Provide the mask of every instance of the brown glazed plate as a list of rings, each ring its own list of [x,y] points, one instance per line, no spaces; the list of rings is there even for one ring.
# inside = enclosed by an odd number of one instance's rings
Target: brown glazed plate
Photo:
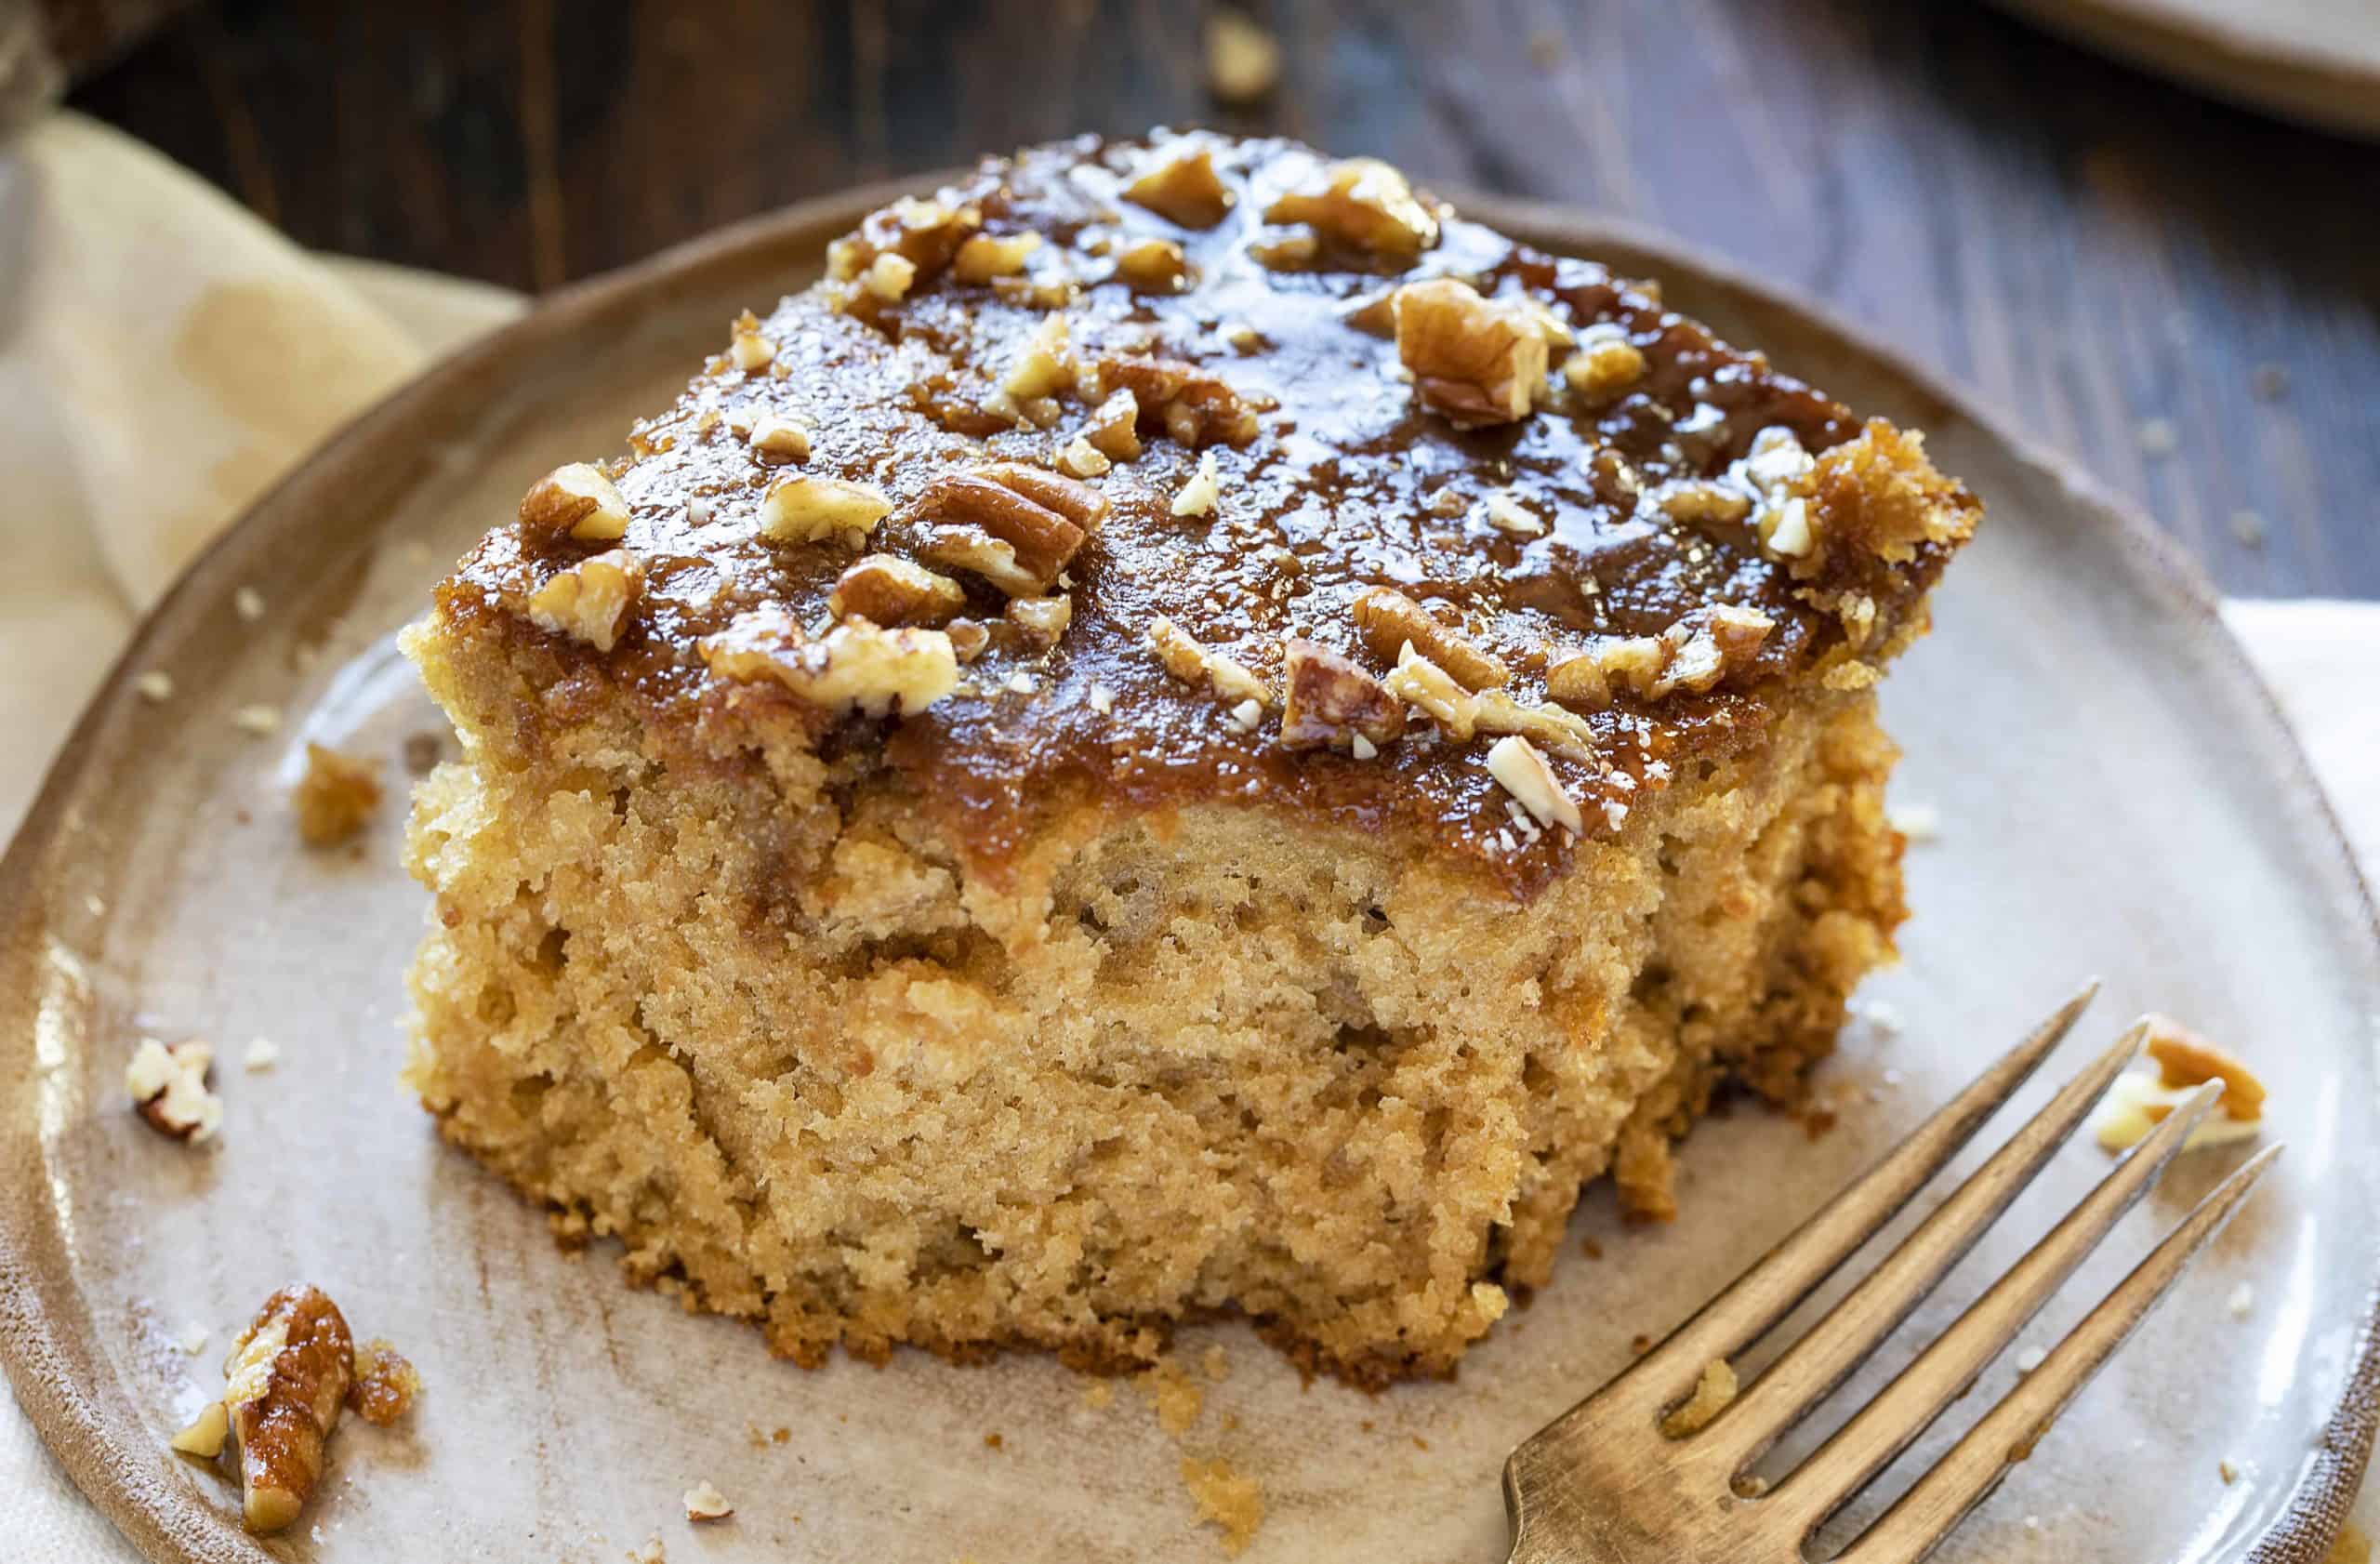
[[[2067,1053],[2077,1059],[2142,1008],[2173,1011],[2261,1062],[2287,1157],[2176,1293],[1939,1557],[1956,1560],[2319,1561],[2358,1484],[2374,1422],[2373,1285],[2380,1243],[2380,951],[2372,906],[2309,772],[2194,573],[2162,541],[1946,390],[1826,317],[1660,239],[1576,213],[1483,198],[1467,209],[1539,242],[1662,279],[1673,302],[1853,404],[1929,430],[1937,458],[1989,499],[1990,520],[1938,598],[1938,628],[1886,684],[1886,722],[1908,749],[1897,797],[1939,813],[1940,840],[1912,848],[1905,961],[1863,993],[1900,1019],[1856,1021],[1818,1080],[1832,1133],[1747,1109],[1708,1122],[1684,1150],[1679,1223],[1628,1229],[1600,1192],[1584,1202],[1557,1279],[1471,1354],[1459,1379],[1368,1396],[1300,1376],[1236,1321],[1184,1332],[1180,1349],[1205,1403],[1187,1431],[1170,1435],[1130,1386],[1105,1399],[1045,1356],[959,1369],[917,1353],[807,1372],[768,1359],[756,1333],[621,1285],[608,1244],[565,1255],[541,1216],[441,1143],[397,1086],[406,963],[426,900],[397,868],[402,809],[386,807],[354,855],[299,850],[283,797],[307,738],[379,756],[401,786],[404,739],[441,725],[390,640],[447,563],[558,461],[617,449],[631,418],[670,397],[737,310],[800,285],[879,190],[792,208],[573,290],[430,373],[334,439],[201,560],[151,618],[72,738],[0,873],[0,1356],[38,1430],[89,1497],[154,1560],[612,1559],[658,1535],[675,1560],[1214,1560],[1221,1546],[1180,1480],[1183,1456],[1221,1456],[1262,1485],[1267,1513],[1247,1559],[1493,1560],[1503,1558],[1503,1454],[1704,1299],[2090,972],[2107,987]],[[311,1279],[420,1364],[428,1390],[407,1424],[341,1427],[326,1488],[295,1530],[264,1545],[241,1534],[230,1488],[166,1449],[167,1437],[217,1387],[220,1347],[267,1292]],[[218,1146],[193,1151],[153,1136],[126,1106],[122,1066],[139,1035],[215,1040],[228,1115]],[[2107,1169],[2102,1152],[2074,1145],[1851,1391],[1871,1390]],[[2028,1333],[2045,1345],[2244,1153],[2229,1147],[2188,1156]],[[2012,1351],[1896,1471],[1902,1482],[2016,1376]],[[732,1521],[690,1530],[679,1495],[707,1478],[737,1504]],[[280,736],[250,736],[231,717],[253,701],[287,709]],[[255,1036],[281,1045],[276,1070],[244,1074],[238,1055]],[[1897,1490],[1891,1476],[1826,1534],[1841,1539]],[[152,668],[173,674],[174,699],[149,705],[132,687]],[[240,586],[263,590],[271,612],[252,627],[232,607]],[[1791,1462],[1831,1420],[1825,1412],[1775,1459]],[[215,1332],[200,1357],[174,1345],[192,1323]]]
[[[2380,139],[2380,0],[1995,0],[1996,4],[2084,46],[2226,99],[2341,134]]]

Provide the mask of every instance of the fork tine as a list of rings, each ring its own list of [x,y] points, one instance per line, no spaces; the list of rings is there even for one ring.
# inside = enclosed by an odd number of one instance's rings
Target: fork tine
[[[2016,1045],[1871,1168],[1595,1398],[1631,1395],[1650,1402],[1653,1413],[1686,1395],[1707,1362],[1731,1357],[1792,1309],[1902,1208],[2023,1083],[2059,1042],[2098,990],[2093,978]]]
[[[2220,1082],[2208,1082],[2187,1103],[2167,1116],[2149,1138],[2119,1165],[1885,1387],[1772,1492],[1780,1509],[1793,1509],[1805,1528],[1814,1528],[1918,1437],[1981,1372],[2138,1199],[2152,1186],[2222,1093]]]
[[[2137,1022],[2066,1085],[1862,1280],[1749,1387],[1712,1432],[1710,1455],[1739,1465],[1752,1461],[1835,1387],[1925,1298],[2070,1136],[2096,1102],[2137,1053],[2147,1027]]]
[[[2203,1200],[2180,1225],[2054,1348],[2042,1364],[1999,1401],[1954,1448],[1843,1553],[1833,1564],[1914,1564],[1933,1550],[1948,1531],[1995,1489],[2013,1465],[2026,1458],[2065,1407],[2165,1295],[2199,1250],[2220,1230],[2282,1148],[2278,1143],[2254,1156]]]

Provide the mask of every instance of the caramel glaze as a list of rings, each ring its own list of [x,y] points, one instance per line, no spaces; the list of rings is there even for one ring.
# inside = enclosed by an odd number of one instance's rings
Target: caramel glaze
[[[491,532],[437,592],[448,630],[548,641],[569,692],[536,721],[566,721],[602,687],[634,701],[656,755],[718,758],[754,742],[754,713],[792,700],[708,675],[696,643],[744,610],[774,600],[818,630],[829,590],[856,553],[844,542],[770,543],[755,519],[768,483],[790,471],[872,482],[903,508],[935,475],[1000,458],[1048,463],[1088,424],[1091,404],[1070,392],[1047,430],[984,411],[1029,335],[1060,301],[1077,356],[1159,355],[1212,371],[1260,414],[1251,441],[1211,445],[1222,497],[1207,518],[1174,518],[1169,505],[1198,459],[1144,413],[1142,455],[1097,480],[1112,510],[1067,570],[1072,622],[1051,648],[1001,622],[1001,595],[969,577],[970,614],[993,632],[956,694],[906,717],[804,715],[813,742],[848,773],[891,767],[979,871],[995,876],[1055,809],[1099,802],[1136,813],[1223,799],[1327,821],[1473,863],[1523,898],[1567,868],[1574,843],[1558,828],[1528,837],[1485,765],[1488,735],[1456,746],[1419,721],[1372,759],[1281,746],[1275,718],[1244,732],[1212,694],[1170,678],[1144,642],[1157,615],[1277,684],[1283,636],[1303,634],[1385,673],[1361,648],[1347,604],[1367,585],[1388,584],[1458,623],[1513,667],[1514,699],[1541,700],[1547,651],[1613,636],[1657,635],[1691,609],[1723,602],[1754,606],[1777,621],[1755,659],[1708,694],[1620,699],[1592,718],[1603,762],[1554,760],[1597,837],[1620,829],[1626,810],[1695,762],[1752,745],[1846,634],[1744,525],[1694,530],[1641,503],[1597,452],[1617,453],[1647,492],[1668,478],[1719,475],[1773,425],[1818,453],[1858,432],[1850,411],[1584,259],[1549,257],[1437,208],[1439,236],[1408,269],[1326,241],[1304,269],[1271,269],[1249,246],[1306,232],[1262,217],[1281,191],[1317,188],[1329,166],[1294,142],[1159,135],[1152,143],[1076,139],[991,162],[937,201],[980,211],[982,234],[1038,233],[1023,283],[960,283],[944,264],[952,245],[906,230],[897,207],[862,225],[859,252],[903,246],[927,260],[897,302],[832,280],[783,301],[759,328],[776,346],[775,364],[748,372],[718,356],[671,410],[635,428],[630,456],[607,466],[634,512],[622,545],[534,539],[515,525]],[[1633,391],[1595,411],[1570,411],[1558,394],[1518,423],[1463,431],[1418,399],[1389,337],[1346,319],[1398,282],[1459,273],[1488,296],[1534,296],[1574,327],[1617,322],[1647,362]],[[620,545],[643,558],[648,589],[615,648],[605,654],[527,624],[524,595],[577,557]],[[1951,547],[1924,542],[1906,563],[1830,560],[1818,589],[1854,587],[1875,603],[1874,648],[1914,623]],[[1136,173],[1197,144],[1208,147],[1234,201],[1214,227],[1184,228],[1123,196]],[[801,468],[764,467],[731,426],[766,409],[793,413],[813,433]],[[1190,263],[1183,292],[1137,292],[1117,274],[1117,255],[1149,237],[1178,242]],[[1506,488],[1547,524],[1542,537],[1514,537],[1484,518],[1484,496]],[[897,508],[866,549],[916,559],[925,529]]]

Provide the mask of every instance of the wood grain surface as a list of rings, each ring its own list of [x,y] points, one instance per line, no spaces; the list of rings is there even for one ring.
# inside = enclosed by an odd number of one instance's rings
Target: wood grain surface
[[[75,95],[75,104],[163,147],[309,245],[546,288],[792,199],[1076,130],[1130,132],[1157,122],[1276,130],[1395,160],[1419,178],[1586,204],[1670,230],[1813,295],[1970,385],[2180,537],[2230,592],[2380,597],[2380,150],[2257,117],[2099,60],[1970,0],[1283,0],[1257,10],[1284,46],[1281,83],[1258,105],[1227,110],[1204,90],[1198,6],[1151,0],[836,3],[832,0],[251,0],[193,10]]]

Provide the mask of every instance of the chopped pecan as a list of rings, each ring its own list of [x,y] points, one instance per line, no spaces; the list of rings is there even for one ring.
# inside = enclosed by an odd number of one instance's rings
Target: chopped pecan
[[[914,515],[935,530],[923,552],[937,563],[973,571],[1013,596],[1044,594],[1107,511],[1107,500],[1099,491],[1066,476],[1020,463],[1001,463],[967,473],[945,474],[928,483],[914,504]]]
[[[1542,826],[1561,825],[1576,836],[1584,833],[1584,824],[1577,801],[1564,789],[1543,756],[1523,736],[1515,735],[1501,738],[1489,749],[1487,762],[1491,775]]]
[[[956,659],[950,638],[941,631],[906,628],[889,630],[859,618],[848,619],[812,643],[783,604],[770,603],[740,615],[724,630],[697,643],[707,669],[720,677],[745,682],[774,680],[801,700],[828,711],[860,710],[868,715],[913,714],[948,695],[957,683]]]
[[[986,627],[972,618],[960,617],[950,622],[944,630],[951,642],[956,661],[962,666],[972,664],[989,645],[989,632]]]
[[[1097,394],[1110,398],[1119,390],[1132,392],[1139,427],[1149,431],[1162,431],[1182,444],[1196,448],[1217,443],[1241,446],[1255,437],[1258,428],[1254,409],[1215,372],[1179,360],[1111,353],[1099,359],[1094,370]]]
[[[1400,287],[1392,299],[1400,363],[1412,373],[1421,397],[1461,426],[1514,422],[1528,416],[1535,393],[1544,379],[1549,349],[1535,316],[1523,305],[1483,298],[1469,285],[1454,278],[1435,278]]]
[[[2228,1118],[2247,1122],[2260,1120],[2268,1093],[2266,1086],[2245,1064],[2213,1042],[2166,1014],[2151,1014],[2143,1018],[2150,1027],[2145,1052],[2158,1065],[2161,1083],[2169,1088],[2192,1088],[2211,1080],[2221,1080],[2226,1087],[2220,1107]]]
[[[1498,687],[1510,683],[1511,671],[1501,660],[1452,627],[1444,625],[1410,598],[1393,589],[1376,586],[1366,589],[1353,602],[1350,609],[1367,647],[1381,663],[1395,665],[1408,642],[1424,656],[1446,669],[1469,691]]]
[[[876,298],[886,302],[897,302],[906,297],[915,281],[919,270],[915,262],[895,252],[884,252],[876,256],[860,277],[862,286]]]
[[[1353,749],[1358,737],[1373,749],[1394,741],[1404,731],[1405,710],[1380,683],[1349,657],[1310,641],[1291,637],[1284,645],[1282,740],[1288,747]]]
[[[1068,325],[1064,315],[1051,312],[1030,334],[1001,381],[1001,391],[1020,404],[1043,397],[1052,397],[1074,385],[1077,370],[1068,347]]]
[[[1255,702],[1261,710],[1274,705],[1273,693],[1255,674],[1229,656],[1208,648],[1163,616],[1153,618],[1146,632],[1149,644],[1170,674],[1185,683],[1207,688],[1223,700],[1236,705]]]
[[[1214,227],[1228,212],[1235,199],[1213,167],[1211,148],[1201,144],[1187,151],[1162,153],[1123,188],[1125,198],[1184,228],[1204,230]]]
[[[866,556],[842,572],[827,600],[828,613],[837,618],[854,615],[884,627],[941,625],[965,608],[965,592],[956,581],[903,559],[881,553]]]
[[[802,542],[840,537],[855,547],[892,508],[889,497],[870,484],[826,477],[802,476],[777,479],[765,493],[760,510],[760,536],[776,542]]]
[[[1608,708],[1612,698],[1608,677],[1601,661],[1593,650],[1572,650],[1550,661],[1545,677],[1547,697],[1567,706],[1593,711]]]
[[[747,437],[749,446],[757,459],[766,465],[778,465],[807,460],[811,453],[811,434],[807,426],[790,415],[779,412],[769,412],[761,415],[750,426]]]
[[[1086,479],[1099,477],[1111,471],[1114,464],[1110,457],[1092,444],[1086,435],[1078,434],[1058,454],[1057,462],[1069,475]]]
[[[644,567],[637,556],[628,550],[615,550],[576,562],[557,573],[526,599],[527,617],[541,629],[583,642],[601,653],[611,652],[644,589]]]
[[[1768,616],[1748,607],[1725,603],[1696,611],[1673,623],[1659,637],[1637,637],[1606,643],[1593,655],[1608,681],[1624,685],[1644,699],[1658,700],[1681,688],[1702,694],[1713,688],[1731,672],[1751,663],[1775,623]]]
[[[1525,705],[1492,688],[1476,694],[1466,690],[1451,674],[1407,643],[1385,683],[1390,694],[1430,717],[1452,743],[1468,743],[1477,731],[1526,736],[1560,753],[1591,760],[1596,754],[1593,730],[1584,720],[1556,706]]]
[[[1579,338],[1574,350],[1563,365],[1563,378],[1580,403],[1591,408],[1605,406],[1641,379],[1647,366],[1645,357],[1617,324],[1606,322],[1591,325]]]
[[[1190,267],[1181,245],[1169,239],[1148,238],[1130,245],[1117,257],[1116,273],[1137,292],[1175,293],[1183,291],[1190,279]]]
[[[152,1037],[141,1040],[126,1069],[126,1087],[139,1114],[151,1127],[168,1138],[196,1143],[210,1139],[220,1125],[224,1105],[206,1084],[213,1062],[212,1046],[203,1040],[189,1040],[167,1045]]]
[[[957,251],[952,267],[953,277],[963,283],[987,283],[998,278],[1019,276],[1025,270],[1026,259],[1042,243],[1039,233],[1026,232],[1012,235],[995,236],[979,234],[966,240]]]
[[[1175,517],[1204,517],[1211,514],[1221,497],[1220,479],[1213,452],[1202,452],[1191,477],[1184,482],[1170,503],[1170,513]]]
[[[244,1499],[244,1524],[253,1533],[279,1531],[293,1522],[319,1482],[324,1464],[324,1446],[343,1406],[353,1373],[352,1344],[346,1323],[332,1300],[313,1287],[296,1283],[274,1292],[238,1339],[226,1371],[225,1406],[238,1455]]]
[[[557,469],[532,487],[520,504],[518,516],[525,537],[536,543],[549,543],[565,536],[580,541],[615,541],[624,536],[631,511],[618,490],[600,468],[588,463],[571,463]]]
[[[748,375],[768,368],[774,361],[777,351],[777,345],[761,332],[760,320],[747,309],[733,323],[729,358],[734,368]]]
[[[1081,436],[1091,446],[1114,462],[1130,462],[1138,459],[1143,450],[1138,430],[1139,407],[1134,391],[1120,387],[1104,400],[1092,415]]]
[[[1437,243],[1439,229],[1438,218],[1416,196],[1400,170],[1377,159],[1355,158],[1330,165],[1318,187],[1283,193],[1263,214],[1267,222],[1308,225],[1326,240],[1358,250],[1400,270],[1412,264],[1423,250]]]
[[[1042,647],[1053,645],[1061,638],[1071,620],[1073,605],[1070,597],[1059,596],[1044,598],[1016,598],[1007,604],[1005,617],[1022,630],[1028,640]]]

